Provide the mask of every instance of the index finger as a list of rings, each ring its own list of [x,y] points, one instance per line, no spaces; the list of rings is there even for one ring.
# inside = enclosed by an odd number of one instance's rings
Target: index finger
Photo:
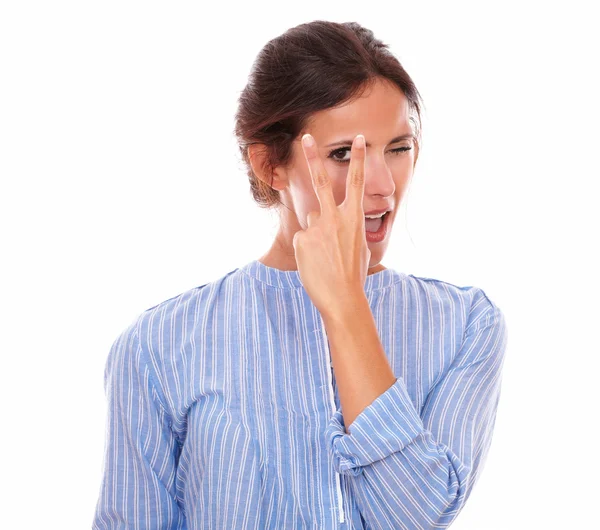
[[[302,145],[308,163],[312,181],[315,191],[321,207],[321,214],[332,215],[337,207],[333,193],[330,179],[326,171],[323,163],[318,153],[316,143],[313,137],[307,133],[302,138]]]
[[[360,212],[364,216],[363,201],[365,178],[365,161],[366,157],[365,140],[363,134],[358,134],[354,140],[351,149],[351,155],[346,186],[346,201]]]

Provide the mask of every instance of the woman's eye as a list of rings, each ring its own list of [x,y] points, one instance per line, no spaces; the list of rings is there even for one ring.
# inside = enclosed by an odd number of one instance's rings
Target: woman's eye
[[[328,154],[328,158],[330,158],[339,163],[346,163],[350,162],[350,158],[338,158],[337,155],[343,156],[347,153],[351,153],[351,147],[342,147],[344,148],[339,148],[332,151]],[[413,148],[409,146],[405,146],[407,147],[402,147],[394,149],[389,151],[396,155],[400,155],[401,153],[406,152]]]

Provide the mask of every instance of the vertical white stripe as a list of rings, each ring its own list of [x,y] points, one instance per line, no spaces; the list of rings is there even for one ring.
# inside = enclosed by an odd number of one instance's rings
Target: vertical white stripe
[[[323,342],[324,342],[324,349],[327,353],[327,371],[329,384],[328,386],[332,411],[332,413],[335,413],[336,409],[331,370],[332,366],[331,365],[332,361],[325,329],[324,323],[321,315],[319,315],[321,325]],[[345,521],[344,506],[344,502],[341,489],[339,472],[334,471],[336,480],[336,487],[338,502],[339,520],[341,524]]]

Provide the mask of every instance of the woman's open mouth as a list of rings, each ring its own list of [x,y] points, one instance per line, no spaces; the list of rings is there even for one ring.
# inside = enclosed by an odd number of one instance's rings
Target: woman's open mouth
[[[386,237],[388,229],[389,215],[392,212],[388,211],[381,217],[373,219],[365,218],[365,233],[367,241],[372,242],[380,242]]]

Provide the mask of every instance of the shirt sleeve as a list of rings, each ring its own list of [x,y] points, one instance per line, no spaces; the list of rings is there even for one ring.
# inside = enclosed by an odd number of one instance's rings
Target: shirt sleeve
[[[170,426],[169,416],[153,383],[151,374],[144,360],[136,326],[132,323],[114,342],[109,352],[105,369],[104,388],[108,404],[102,481],[93,521],[93,530],[186,530],[184,514],[176,499],[175,478],[180,450],[180,446]]]
[[[369,529],[422,530],[447,528],[456,518],[469,496],[482,470],[491,442],[501,387],[501,374],[507,342],[506,322],[503,313],[485,296],[485,308],[471,311],[460,349],[445,375],[431,390],[420,414],[410,399],[403,378],[397,378],[393,385],[379,396],[356,417],[346,433],[341,409],[335,412],[326,430],[326,436],[336,471],[348,476],[360,511]]]

